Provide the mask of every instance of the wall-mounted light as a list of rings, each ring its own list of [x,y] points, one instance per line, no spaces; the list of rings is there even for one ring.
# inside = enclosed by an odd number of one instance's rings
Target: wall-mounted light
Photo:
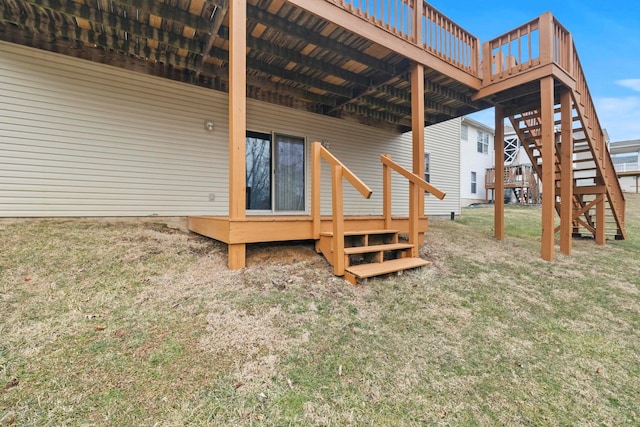
[[[206,120],[204,124],[204,126],[205,130],[210,131],[210,132],[214,130],[214,122],[211,120]]]

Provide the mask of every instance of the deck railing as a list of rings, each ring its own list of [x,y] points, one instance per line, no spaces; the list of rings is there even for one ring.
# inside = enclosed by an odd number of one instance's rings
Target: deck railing
[[[413,44],[437,56],[447,62],[475,76],[479,76],[479,40],[436,9],[423,0],[327,0],[400,38]]]
[[[320,210],[321,164],[322,158],[332,166],[331,174],[332,190],[332,210],[333,244],[334,274],[338,276],[344,275],[345,264],[344,259],[344,211],[343,188],[343,177],[366,199],[370,198],[372,190],[335,157],[319,142],[313,142],[312,147],[312,187],[311,212],[313,223],[313,235],[316,240],[320,238],[320,225],[321,219]]]
[[[423,213],[419,213],[419,190],[426,191],[441,200],[445,197],[446,194],[419,176],[407,170],[392,160],[390,154],[383,154],[380,159],[383,165],[383,213],[385,221],[385,228],[390,230],[392,215],[391,170],[395,171],[408,180],[409,184],[409,243],[413,245],[412,254],[413,258],[418,256],[419,236],[418,222],[419,218]]]
[[[536,178],[532,165],[518,165],[516,166],[505,166],[503,173],[503,181],[505,185],[518,185],[527,186],[536,183]],[[487,168],[485,175],[485,186],[493,186],[496,182],[496,168]]]

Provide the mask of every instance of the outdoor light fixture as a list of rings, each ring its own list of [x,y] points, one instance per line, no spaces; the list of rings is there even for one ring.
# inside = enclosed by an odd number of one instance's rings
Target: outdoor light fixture
[[[213,131],[214,129],[214,122],[211,120],[206,120],[204,126],[205,130],[209,131]]]

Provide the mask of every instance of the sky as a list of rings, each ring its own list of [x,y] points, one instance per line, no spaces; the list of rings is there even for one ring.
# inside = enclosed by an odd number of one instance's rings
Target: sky
[[[607,129],[611,141],[640,139],[640,0],[611,0],[607,1],[585,0],[541,0],[520,2],[500,1],[496,2],[461,0],[426,0],[430,4],[483,42],[493,39],[537,17],[547,11],[551,12],[556,18],[572,35],[602,127]],[[494,127],[493,109],[471,116],[477,120]]]

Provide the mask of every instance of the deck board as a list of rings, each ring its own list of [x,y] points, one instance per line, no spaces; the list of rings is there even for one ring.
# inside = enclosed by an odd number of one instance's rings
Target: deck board
[[[386,261],[382,263],[364,264],[353,266],[346,268],[346,271],[361,279],[367,278],[414,268],[425,266],[431,264],[431,262],[418,258],[400,258],[398,259]]]

